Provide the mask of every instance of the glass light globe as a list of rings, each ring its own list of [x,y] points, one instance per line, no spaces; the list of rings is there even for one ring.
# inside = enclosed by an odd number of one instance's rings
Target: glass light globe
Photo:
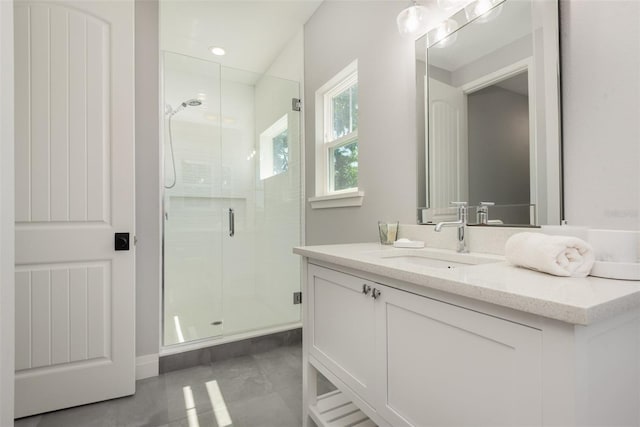
[[[409,36],[423,34],[426,30],[428,15],[428,9],[424,6],[419,5],[414,3],[413,5],[401,11],[397,18],[398,29],[401,35]]]
[[[490,21],[494,19],[500,15],[502,8],[503,4],[495,8],[494,7],[495,2],[491,0],[478,0],[465,7],[465,13],[468,21],[472,21],[475,17],[477,23],[485,23]]]
[[[456,31],[459,26],[457,22],[452,19],[448,19],[440,24],[435,30],[435,34],[433,43],[433,47],[438,48],[443,48],[452,45],[456,40],[458,35]]]

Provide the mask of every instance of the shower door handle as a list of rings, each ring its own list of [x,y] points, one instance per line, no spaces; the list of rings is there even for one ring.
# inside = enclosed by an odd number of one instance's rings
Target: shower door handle
[[[229,236],[232,237],[234,236],[235,232],[235,213],[233,209],[231,208],[229,208]]]

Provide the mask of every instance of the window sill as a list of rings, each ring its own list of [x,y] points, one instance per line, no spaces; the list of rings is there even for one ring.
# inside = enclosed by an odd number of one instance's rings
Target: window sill
[[[312,209],[341,208],[339,207],[355,207],[362,206],[364,195],[364,191],[353,191],[353,192],[334,194],[309,198],[308,200],[310,203]]]

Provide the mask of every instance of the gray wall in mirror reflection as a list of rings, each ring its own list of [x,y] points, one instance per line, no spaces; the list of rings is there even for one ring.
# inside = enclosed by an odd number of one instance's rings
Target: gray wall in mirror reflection
[[[529,168],[529,125],[528,96],[504,89],[494,85],[468,95],[469,164],[469,205],[477,205],[483,201],[491,201],[497,204],[528,204],[530,195]],[[500,219],[506,224],[528,224],[530,220],[528,213],[517,209],[506,209],[499,218],[492,214],[492,219]],[[490,207],[490,213],[495,210]]]

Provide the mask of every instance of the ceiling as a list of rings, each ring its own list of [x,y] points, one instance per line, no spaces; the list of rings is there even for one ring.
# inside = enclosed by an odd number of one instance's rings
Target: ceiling
[[[321,4],[321,0],[160,0],[160,45],[162,50],[175,52],[217,62],[225,66],[260,73],[265,72],[285,46],[301,29],[303,25]],[[222,56],[214,56],[209,51],[210,46],[219,46],[224,48],[228,54]]]

